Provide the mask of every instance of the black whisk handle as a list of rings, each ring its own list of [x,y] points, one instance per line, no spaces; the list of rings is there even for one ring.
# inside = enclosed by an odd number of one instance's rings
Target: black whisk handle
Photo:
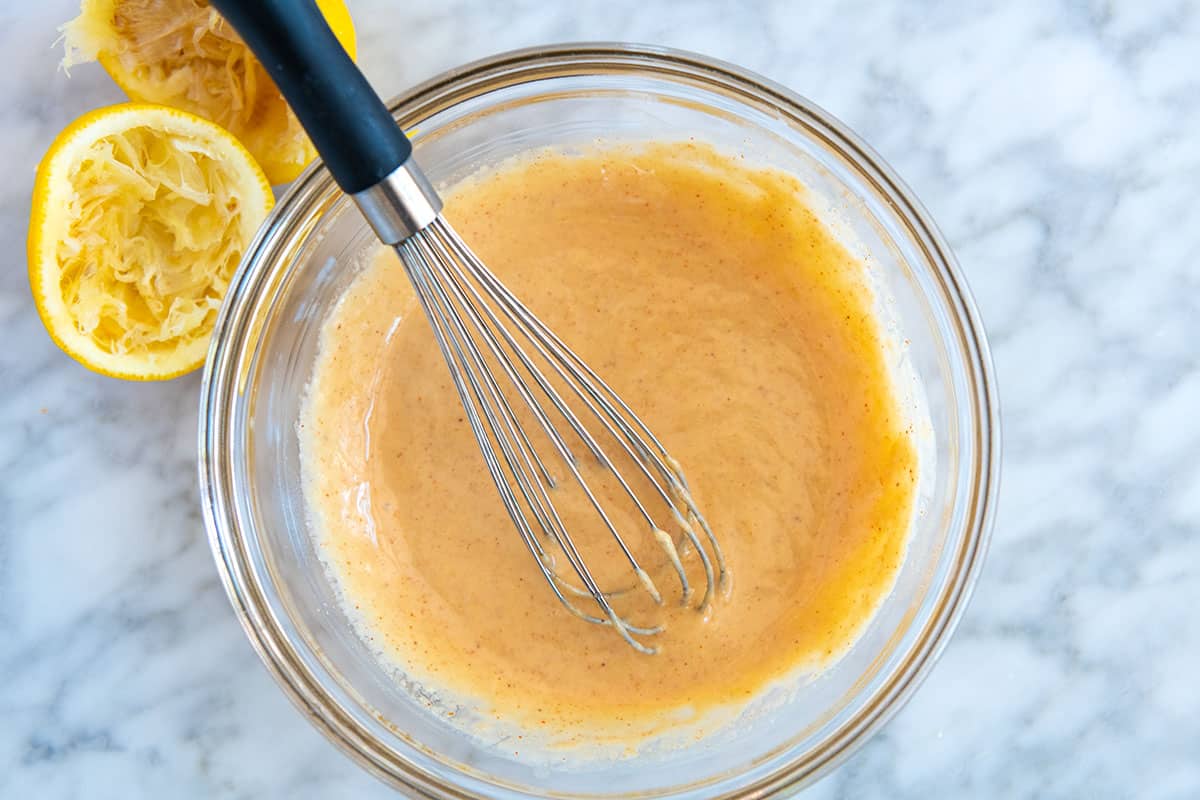
[[[338,184],[350,195],[372,187],[409,160],[413,147],[377,94],[333,34],[313,0],[210,0],[255,54],[290,105]]]

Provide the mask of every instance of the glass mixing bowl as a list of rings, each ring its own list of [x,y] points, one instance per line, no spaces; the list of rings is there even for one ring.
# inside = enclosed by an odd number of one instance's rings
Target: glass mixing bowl
[[[445,185],[524,150],[549,145],[565,149],[603,140],[696,139],[796,175],[811,190],[809,200],[868,265],[903,345],[898,353],[918,379],[930,425],[921,509],[897,583],[855,645],[830,668],[772,696],[722,731],[680,747],[619,760],[534,759],[473,739],[428,711],[356,635],[314,546],[301,493],[296,424],[322,321],[354,276],[373,238],[362,218],[319,163],[307,171],[284,196],[244,257],[217,323],[201,393],[199,465],[206,524],[223,583],[253,645],[279,683],[308,719],[364,767],[411,795],[426,797],[757,797],[794,792],[838,764],[896,711],[929,671],[962,612],[983,559],[997,488],[999,435],[995,386],[983,329],[953,255],[921,205],[878,156],[831,116],[796,94],[736,67],[672,50],[621,45],[574,45],[509,53],[459,69],[421,85],[391,104],[398,122],[412,134],[418,160],[435,183]]]

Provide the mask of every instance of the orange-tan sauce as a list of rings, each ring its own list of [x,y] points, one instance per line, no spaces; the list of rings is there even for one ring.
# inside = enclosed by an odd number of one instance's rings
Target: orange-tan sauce
[[[404,272],[390,250],[372,258],[325,325],[301,428],[305,491],[327,560],[372,643],[421,682],[477,702],[501,719],[556,731],[584,724],[616,730],[686,709],[697,712],[744,701],[790,670],[821,665],[848,647],[889,589],[902,559],[913,510],[918,463],[911,428],[897,401],[864,265],[841,247],[805,203],[797,180],[690,143],[602,149],[579,156],[544,151],[462,183],[449,194],[446,215],[489,266],[636,409],[680,464],[725,553],[732,579],[706,615],[672,602],[627,601],[632,616],[665,624],[657,656],[640,655],[607,629],[580,621],[560,607],[513,527],[482,462],[447,370]],[[556,500],[608,580],[620,581],[614,561],[580,496],[563,489]],[[672,587],[665,560],[634,516],[617,515],[666,595]],[[693,552],[688,575],[698,578]]]

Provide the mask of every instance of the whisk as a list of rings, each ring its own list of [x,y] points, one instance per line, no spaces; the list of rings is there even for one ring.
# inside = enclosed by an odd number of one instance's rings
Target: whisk
[[[394,246],[432,329],[484,460],[510,518],[554,595],[571,613],[588,622],[612,627],[630,646],[648,655],[657,649],[642,641],[662,631],[661,625],[637,624],[614,607],[619,597],[639,590],[661,605],[667,599],[635,552],[632,536],[649,537],[661,549],[663,570],[678,587],[678,603],[704,611],[728,576],[718,539],[693,499],[679,465],[628,405],[490,271],[441,215],[442,201],[412,158],[412,144],[328,28],[313,0],[210,0],[260,60],[290,104],[339,186],[351,196],[383,244]],[[601,587],[555,506],[562,466],[615,543],[634,579],[619,587]],[[616,486],[603,501],[581,471],[580,443]],[[641,530],[619,530],[613,503],[629,504]],[[684,561],[692,558],[692,572],[703,571],[703,589],[697,592]],[[559,571],[555,552],[564,555],[569,571]]]

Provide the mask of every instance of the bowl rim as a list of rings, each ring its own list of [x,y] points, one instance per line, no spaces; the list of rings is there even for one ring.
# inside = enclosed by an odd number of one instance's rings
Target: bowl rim
[[[843,763],[903,707],[931,670],[963,615],[978,578],[991,536],[999,490],[1001,431],[995,374],[982,320],[955,256],[926,209],[894,171],[872,148],[832,115],[794,91],[741,67],[696,53],[654,45],[613,42],[582,42],[517,49],[484,58],[436,75],[392,99],[387,104],[403,127],[480,94],[546,77],[635,72],[651,67],[658,74],[713,85],[770,105],[852,162],[854,169],[889,201],[898,221],[904,224],[940,281],[958,336],[976,418],[971,473],[978,477],[964,512],[964,530],[950,580],[942,589],[927,624],[908,654],[866,705],[811,752],[808,761],[789,764],[722,797],[755,797],[792,791],[808,785]],[[244,378],[241,350],[230,343],[245,343],[253,306],[262,301],[257,289],[269,278],[258,257],[295,233],[298,222],[288,212],[327,189],[333,180],[318,157],[286,191],[245,252],[215,325],[201,387],[198,438],[199,489],[205,527],[222,585],[247,636],[268,671],[300,712],[344,753],[387,784],[427,798],[477,797],[469,788],[446,784],[404,759],[397,763],[388,749],[361,728],[318,681],[314,681],[269,608],[251,567],[230,475],[222,466],[229,425],[224,413]]]

